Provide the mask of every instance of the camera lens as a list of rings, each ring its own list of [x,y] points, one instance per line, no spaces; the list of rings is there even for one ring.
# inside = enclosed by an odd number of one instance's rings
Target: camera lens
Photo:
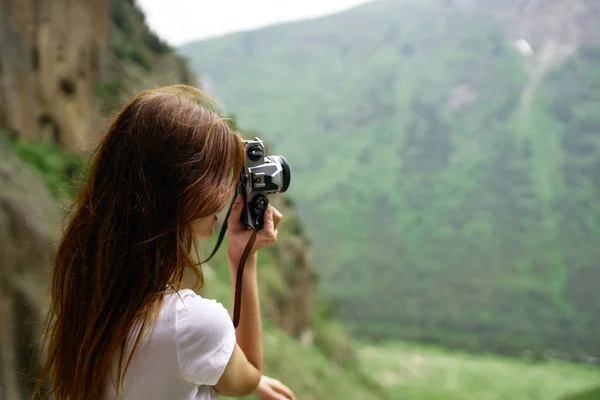
[[[285,157],[281,156],[274,156],[280,164],[282,167],[282,175],[283,173],[282,186],[280,192],[286,192],[290,184],[291,178],[291,174],[289,165]]]

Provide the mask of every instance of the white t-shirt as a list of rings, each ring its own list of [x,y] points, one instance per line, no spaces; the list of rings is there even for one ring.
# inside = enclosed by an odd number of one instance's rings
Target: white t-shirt
[[[227,310],[218,302],[196,295],[192,290],[184,289],[176,293],[166,295],[158,316],[150,330],[144,337],[140,346],[135,352],[123,381],[123,385],[119,393],[119,400],[217,400],[217,393],[212,387],[218,382],[232,354],[236,340],[234,327]],[[112,381],[106,381],[106,400],[115,400],[115,390]],[[116,378],[116,364],[114,364],[112,375]]]

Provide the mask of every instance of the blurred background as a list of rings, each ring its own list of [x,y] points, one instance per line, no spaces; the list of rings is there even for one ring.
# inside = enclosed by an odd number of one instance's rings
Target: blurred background
[[[596,0],[324,0],[317,1],[69,0],[3,0],[0,5],[0,399],[27,399],[38,367],[40,322],[47,306],[51,261],[66,207],[111,116],[137,91],[158,85],[185,83],[201,87],[216,99],[244,136],[264,138],[271,153],[283,154],[292,166],[292,184],[288,192],[273,199],[286,216],[277,245],[260,255],[260,281],[265,329],[266,372],[292,388],[299,399],[451,399],[600,400],[600,3]],[[222,253],[205,268],[205,294],[229,305],[228,271]]]

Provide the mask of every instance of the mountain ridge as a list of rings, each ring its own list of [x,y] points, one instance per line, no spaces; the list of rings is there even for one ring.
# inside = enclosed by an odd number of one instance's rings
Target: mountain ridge
[[[538,3],[531,6],[536,19],[528,20],[534,55],[520,53],[515,42],[525,29],[510,25],[529,2],[513,1],[503,19],[499,2],[478,3],[469,13],[458,8],[455,1],[432,0],[424,2],[406,1],[378,1],[315,22],[311,20],[182,46],[182,52],[190,58],[193,68],[210,76],[215,95],[236,114],[239,124],[259,128],[267,138],[276,141],[294,168],[296,185],[291,190],[315,254],[321,285],[338,304],[341,313],[353,331],[373,339],[395,337],[437,342],[450,346],[514,354],[528,350],[540,355],[549,347],[575,358],[600,352],[591,332],[598,328],[593,307],[579,298],[597,298],[584,281],[600,272],[591,260],[599,256],[593,239],[600,229],[594,204],[600,197],[600,187],[592,172],[598,156],[593,110],[596,76],[591,72],[597,60],[598,28],[586,22],[598,9],[589,1]],[[586,32],[574,42],[565,34],[576,25]],[[584,209],[589,221],[584,229],[572,221]],[[586,159],[580,159],[583,143],[588,143]],[[565,37],[562,49],[556,42],[555,37]],[[566,9],[549,21],[552,11]]]

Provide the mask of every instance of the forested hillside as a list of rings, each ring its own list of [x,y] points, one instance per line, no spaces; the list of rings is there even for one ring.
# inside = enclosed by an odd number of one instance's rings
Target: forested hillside
[[[600,356],[600,264],[600,113],[600,47],[597,42],[600,17],[591,1],[513,1],[506,8],[501,0],[481,2],[437,0],[415,1],[376,1],[336,15],[188,44],[181,48],[210,90],[243,126],[261,130],[291,162],[294,174],[292,191],[308,237],[312,240],[321,285],[338,304],[340,313],[353,331],[369,338],[407,338],[484,351],[519,354],[527,350],[540,357],[548,349],[562,357],[580,360],[587,355]],[[532,32],[533,55],[519,52],[514,44],[519,32]]]

